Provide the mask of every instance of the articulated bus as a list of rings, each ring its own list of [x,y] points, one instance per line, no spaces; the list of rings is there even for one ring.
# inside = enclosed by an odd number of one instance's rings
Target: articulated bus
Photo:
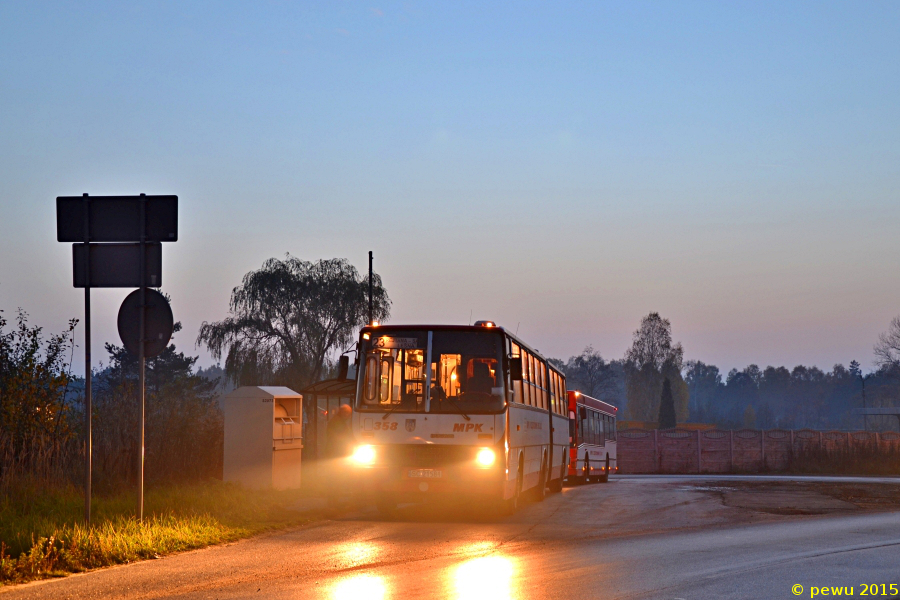
[[[361,330],[358,348],[357,388],[352,427],[358,445],[348,459],[358,485],[373,495],[379,510],[390,514],[399,503],[425,501],[435,497],[466,496],[511,513],[526,492],[541,501],[547,490],[559,491],[568,468],[568,426],[565,377],[532,348],[491,321],[479,321],[473,326],[419,325],[366,326]]]
[[[606,482],[610,473],[617,471],[616,460],[616,407],[594,398],[581,394],[576,391],[568,391],[568,403],[570,454],[567,482]]]

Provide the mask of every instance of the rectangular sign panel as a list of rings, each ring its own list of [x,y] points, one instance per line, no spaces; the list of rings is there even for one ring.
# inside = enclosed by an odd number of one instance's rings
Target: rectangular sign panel
[[[140,260],[140,244],[90,244],[91,265],[90,284],[91,288],[136,288],[140,286],[139,268]],[[145,245],[146,261],[146,287],[161,287],[162,247],[160,243],[149,243]],[[85,244],[73,244],[74,288],[85,288]]]
[[[140,224],[140,196],[88,196],[90,207],[90,242],[139,242],[141,237]],[[173,195],[144,196],[146,203],[146,233],[148,242],[177,242],[177,196]],[[57,242],[85,242],[85,196],[75,196],[73,197],[57,197]]]
[[[373,348],[394,349],[418,349],[418,338],[404,338],[400,337],[380,336],[382,337],[375,338],[372,343]]]

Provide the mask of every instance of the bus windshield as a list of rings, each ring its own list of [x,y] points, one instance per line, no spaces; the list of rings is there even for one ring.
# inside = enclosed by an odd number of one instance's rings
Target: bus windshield
[[[449,331],[434,331],[432,335],[431,354],[428,355],[428,331],[409,330],[405,331],[393,331],[363,341],[362,349],[360,410],[418,412],[426,412],[426,395],[430,395],[430,413],[500,413],[505,407],[502,368],[503,337],[497,332]],[[431,366],[431,386],[426,394],[428,362]]]

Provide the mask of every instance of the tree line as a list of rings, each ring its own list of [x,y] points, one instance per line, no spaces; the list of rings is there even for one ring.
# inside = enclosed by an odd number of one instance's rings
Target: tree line
[[[614,404],[621,409],[620,419],[673,426],[672,412],[676,423],[693,422],[713,424],[722,428],[734,428],[897,429],[896,417],[863,417],[854,413],[854,409],[867,407],[900,406],[900,317],[893,319],[885,333],[881,334],[874,347],[876,370],[865,374],[855,359],[846,366],[837,363],[830,371],[800,365],[792,368],[752,365],[722,373],[718,367],[695,360],[684,361],[684,351],[680,343],[673,342],[670,322],[654,312],[643,318],[623,358],[607,361],[591,346],[567,360],[550,359],[566,373],[568,387]]]

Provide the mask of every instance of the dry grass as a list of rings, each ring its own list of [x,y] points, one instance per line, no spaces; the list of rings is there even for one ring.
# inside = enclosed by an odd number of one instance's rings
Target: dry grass
[[[144,519],[141,523],[133,517],[135,500],[133,494],[118,494],[113,497],[94,499],[94,524],[89,528],[82,523],[83,498],[78,490],[49,491],[41,486],[21,485],[0,499],[0,585],[20,582],[146,559],[232,540],[268,529],[302,523],[304,516],[288,507],[299,499],[299,492],[250,492],[237,486],[215,482],[201,484],[174,486],[147,491]]]

